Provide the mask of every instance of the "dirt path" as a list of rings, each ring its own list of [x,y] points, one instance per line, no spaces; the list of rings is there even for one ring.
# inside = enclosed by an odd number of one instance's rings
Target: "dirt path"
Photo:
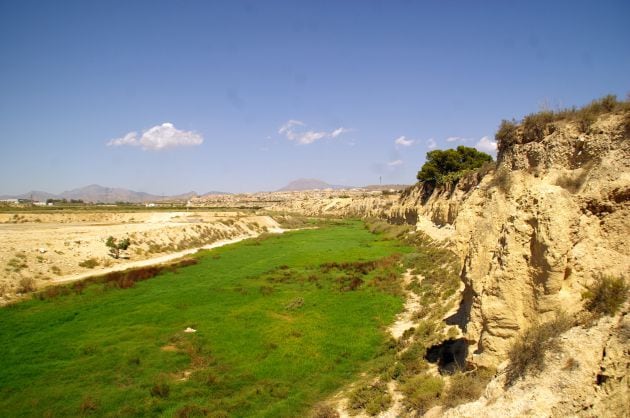
[[[405,331],[413,327],[417,322],[414,318],[414,314],[420,309],[421,305],[419,296],[414,292],[406,290],[406,299],[403,312],[397,315],[396,320],[393,324],[388,327],[388,330],[395,339],[399,339]],[[403,276],[403,287],[406,289],[411,283],[416,276],[411,273],[411,270],[407,270]]]

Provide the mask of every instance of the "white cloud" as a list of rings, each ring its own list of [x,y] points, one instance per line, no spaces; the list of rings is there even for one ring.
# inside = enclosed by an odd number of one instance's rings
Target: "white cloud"
[[[350,131],[350,129],[340,127],[329,132],[327,131],[323,131],[303,130],[307,126],[304,122],[297,120],[289,120],[279,128],[278,133],[285,136],[289,141],[295,141],[300,144],[305,145],[310,144],[318,140],[325,138],[336,138],[345,133]]]
[[[427,148],[431,150],[436,148],[437,146],[437,144],[434,138],[429,138],[427,141]]]
[[[342,134],[346,133],[351,131],[352,130],[345,128],[341,127],[332,131],[330,135],[333,138],[335,138]]]
[[[446,142],[461,142],[465,140],[465,138],[456,136],[446,137]]]
[[[484,136],[474,145],[477,150],[489,153],[496,153],[497,147],[497,143],[494,141],[488,136]]]
[[[129,132],[123,137],[110,140],[106,146],[140,146],[144,150],[160,150],[170,148],[185,146],[195,146],[203,144],[203,137],[199,134],[192,131],[184,131],[176,129],[172,123],[163,123],[144,131],[140,138],[136,132]]]
[[[403,161],[399,159],[387,163],[387,166],[392,167],[398,166],[403,164]]]
[[[408,147],[411,146],[416,141],[412,139],[408,139],[404,136],[400,136],[393,142],[398,146]]]
[[[109,146],[115,146],[132,145],[136,145],[138,141],[137,138],[137,133],[135,132],[128,132],[124,137],[110,140],[107,144]]]
[[[326,137],[330,135],[328,133],[323,131],[319,132],[313,131],[308,131],[301,133],[297,134],[296,138],[299,143],[302,144],[310,144],[318,140]]]
[[[297,120],[288,120],[284,125],[279,128],[278,133],[281,134],[290,134],[295,126],[302,126],[306,125],[302,122]]]

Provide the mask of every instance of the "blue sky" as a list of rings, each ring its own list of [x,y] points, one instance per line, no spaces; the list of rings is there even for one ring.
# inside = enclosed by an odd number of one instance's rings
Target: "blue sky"
[[[336,184],[359,185],[382,183],[413,183],[428,150],[463,144],[488,149],[501,118],[519,118],[546,105],[551,107],[581,105],[610,92],[624,99],[630,90],[630,1],[530,1],[526,2],[408,1],[48,1],[0,0],[0,194],[22,193],[33,189],[57,192],[94,183],[161,194],[216,190],[235,192],[277,189],[295,178],[314,177]]]

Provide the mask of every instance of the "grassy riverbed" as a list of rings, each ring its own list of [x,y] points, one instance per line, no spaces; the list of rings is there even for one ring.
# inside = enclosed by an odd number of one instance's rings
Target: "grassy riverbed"
[[[100,416],[191,416],[207,414],[218,416],[298,416],[348,382],[386,350],[387,338],[384,328],[403,307],[397,280],[401,268],[395,255],[410,252],[410,248],[394,240],[384,240],[366,230],[361,222],[339,222],[312,229],[265,237],[220,248],[199,255],[197,264],[162,274],[123,290],[100,283],[92,284],[79,292],[42,300],[36,299],[0,309],[0,410],[3,416],[72,416],[92,414]],[[197,332],[184,332],[189,326]]]

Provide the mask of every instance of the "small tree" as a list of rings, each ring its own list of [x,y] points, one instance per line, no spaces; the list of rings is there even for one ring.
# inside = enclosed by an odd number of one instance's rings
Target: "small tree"
[[[491,156],[482,152],[478,151],[474,148],[462,146],[458,146],[457,149],[439,150],[431,151],[427,153],[426,161],[417,175],[417,179],[424,182],[439,183],[448,181],[447,175],[454,173],[463,173],[469,170],[473,170],[481,167],[484,163],[493,161]]]
[[[114,259],[119,259],[121,251],[127,250],[130,245],[130,241],[128,237],[118,242],[113,236],[109,236],[106,242],[106,245],[109,249],[110,254]]]

